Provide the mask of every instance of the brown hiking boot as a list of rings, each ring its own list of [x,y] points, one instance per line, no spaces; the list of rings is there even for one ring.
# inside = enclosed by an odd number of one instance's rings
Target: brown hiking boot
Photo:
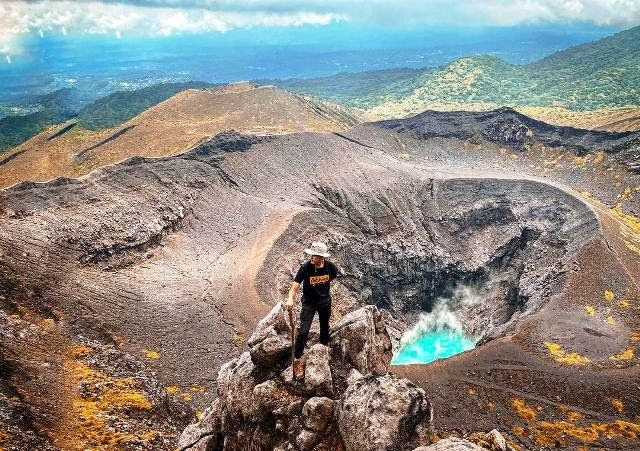
[[[293,365],[293,377],[295,380],[299,380],[303,378],[304,376],[304,370],[303,359],[294,358]]]

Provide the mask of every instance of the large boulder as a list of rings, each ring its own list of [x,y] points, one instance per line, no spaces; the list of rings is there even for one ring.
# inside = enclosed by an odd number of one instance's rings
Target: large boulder
[[[246,421],[250,420],[252,415],[254,402],[253,397],[254,388],[257,384],[252,375],[254,368],[249,352],[244,352],[241,356],[231,361],[224,364],[219,371],[217,379],[217,393],[220,404],[222,429],[228,431],[240,426]]]
[[[198,422],[187,426],[179,438],[178,449],[187,449],[195,451],[206,451],[218,448],[222,441],[221,434],[220,407],[220,400],[218,397],[203,413]]]
[[[371,372],[377,374],[386,374],[392,358],[392,347],[390,338],[385,326],[382,315],[376,306],[370,305],[345,315],[334,327],[331,332],[330,346],[333,352],[333,358],[341,364],[346,364],[356,369],[363,374]]]
[[[452,437],[438,441],[438,442],[429,446],[420,446],[412,451],[487,451],[486,449],[471,442],[464,439]]]
[[[313,346],[306,354],[305,360],[306,362],[305,366],[304,381],[306,387],[321,394],[331,395],[333,392],[333,384],[330,363],[329,347],[318,343]]]
[[[288,313],[281,303],[277,303],[267,315],[259,322],[247,343],[252,360],[255,365],[266,366],[271,366],[282,360],[291,353],[291,328],[288,319]]]
[[[304,404],[302,414],[304,427],[309,430],[317,432],[323,432],[327,427],[328,423],[333,420],[334,402],[332,399],[325,397],[312,397]]]
[[[368,374],[347,388],[337,406],[337,419],[339,430],[347,450],[378,450],[401,449],[409,445],[420,443],[427,439],[432,419],[431,407],[423,390],[406,379],[389,374],[383,376],[372,374]]]

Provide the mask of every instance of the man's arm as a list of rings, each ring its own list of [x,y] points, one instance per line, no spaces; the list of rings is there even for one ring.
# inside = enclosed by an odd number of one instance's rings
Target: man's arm
[[[306,264],[302,264],[295,277],[291,287],[289,291],[288,298],[286,305],[289,310],[293,308],[295,298],[299,292],[300,286],[304,279],[306,272]]]
[[[288,298],[286,305],[288,309],[292,309],[294,304],[295,297],[296,297],[299,291],[300,287],[300,283],[294,281],[289,291]]]
[[[332,280],[336,278],[337,277],[341,276],[341,273],[338,267],[333,262],[329,262],[328,268],[329,267],[330,280]]]

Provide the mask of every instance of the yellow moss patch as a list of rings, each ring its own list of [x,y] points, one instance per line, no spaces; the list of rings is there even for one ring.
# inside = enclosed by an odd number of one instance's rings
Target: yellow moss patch
[[[610,302],[614,300],[615,296],[615,295],[612,291],[608,291],[608,290],[604,292],[604,298],[605,300]]]
[[[142,352],[144,353],[146,358],[153,359],[158,359],[160,358],[160,354],[158,352],[150,350],[143,350]]]
[[[233,341],[236,346],[241,346],[244,342],[244,335],[240,333],[236,332],[233,338]]]
[[[630,339],[633,342],[640,342],[640,331],[636,331],[631,334]]]
[[[9,434],[3,431],[0,431],[0,444],[4,443],[8,441],[12,438],[12,435]]]
[[[166,387],[166,391],[169,393],[174,394],[178,393],[181,391],[180,387],[174,385]]]
[[[636,246],[632,243],[626,240],[623,240],[624,243],[627,248],[633,252],[634,252],[640,255],[640,247],[638,246]]]
[[[46,331],[52,331],[55,327],[55,322],[54,320],[50,318],[45,318],[47,319],[42,320],[40,324],[41,327]]]
[[[188,402],[192,401],[192,396],[188,393],[181,393],[181,396],[184,400]]]
[[[610,400],[612,405],[617,412],[621,414],[624,412],[624,405],[622,401],[618,399],[613,398],[611,399]]]
[[[188,389],[192,392],[206,393],[206,388],[202,387],[198,385],[193,385]]]
[[[619,202],[615,207],[610,210],[611,215],[615,218],[622,224],[621,231],[623,237],[623,241],[626,247],[634,252],[640,254],[640,220],[638,217],[624,213],[622,209],[621,202]]]
[[[634,357],[634,353],[633,349],[628,349],[626,350],[621,352],[613,356],[608,357],[611,360],[624,360],[624,361],[632,359]]]
[[[527,405],[524,400],[518,399],[513,399],[512,404],[517,414],[524,419],[529,422],[534,422],[537,418],[537,413],[535,409]]]
[[[567,413],[567,417],[568,421],[573,422],[578,421],[583,419],[584,417],[585,416],[580,413],[575,411],[570,411]]]
[[[592,316],[596,315],[595,314],[595,308],[591,306],[585,306],[586,313]]]
[[[519,426],[516,426],[512,429],[515,435],[519,435],[521,436],[525,434],[525,430],[524,428]]]
[[[623,308],[628,308],[630,305],[629,301],[625,300],[620,300],[617,304],[618,307]]]
[[[579,354],[575,352],[570,353],[566,353],[559,344],[551,342],[544,342],[544,343],[552,357],[559,363],[565,363],[575,365],[584,365],[590,362],[588,358]]]
[[[615,322],[612,316],[608,316],[607,319],[607,323],[611,325],[615,324]]]
[[[80,346],[75,347],[70,350],[70,356],[74,358],[81,358],[93,352],[93,349],[89,347],[84,345],[80,345]]]
[[[640,432],[640,425],[621,420],[617,420],[611,423],[591,424],[591,427],[599,433],[603,435],[614,437],[624,437],[630,439],[637,439]]]
[[[75,393],[72,399],[72,407],[69,413],[68,422],[69,426],[66,439],[76,444],[81,449],[119,449],[126,448],[127,443],[140,440],[144,441],[153,440],[159,433],[155,431],[144,431],[139,434],[126,432],[116,432],[110,424],[110,416],[119,411],[126,411],[130,409],[147,410],[151,408],[151,404],[144,394],[137,387],[137,382],[129,378],[112,378],[101,372],[89,368],[84,362],[76,361],[70,361],[65,365],[66,373],[69,379],[75,381],[79,387],[84,383],[89,383],[89,389],[84,389],[83,394]]]
[[[598,432],[591,427],[580,427],[568,422],[562,421],[552,422],[542,421],[536,425],[536,429],[534,432],[534,439],[537,444],[543,446],[552,446],[557,443],[566,444],[564,436],[569,435],[574,437],[583,442],[591,442],[597,440],[599,436]]]

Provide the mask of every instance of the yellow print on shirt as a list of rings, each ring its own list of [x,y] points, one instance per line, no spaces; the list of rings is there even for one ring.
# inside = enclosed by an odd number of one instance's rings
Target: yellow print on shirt
[[[316,276],[310,276],[309,281],[311,285],[315,285],[324,283],[329,282],[329,274],[324,274],[326,275]]]

